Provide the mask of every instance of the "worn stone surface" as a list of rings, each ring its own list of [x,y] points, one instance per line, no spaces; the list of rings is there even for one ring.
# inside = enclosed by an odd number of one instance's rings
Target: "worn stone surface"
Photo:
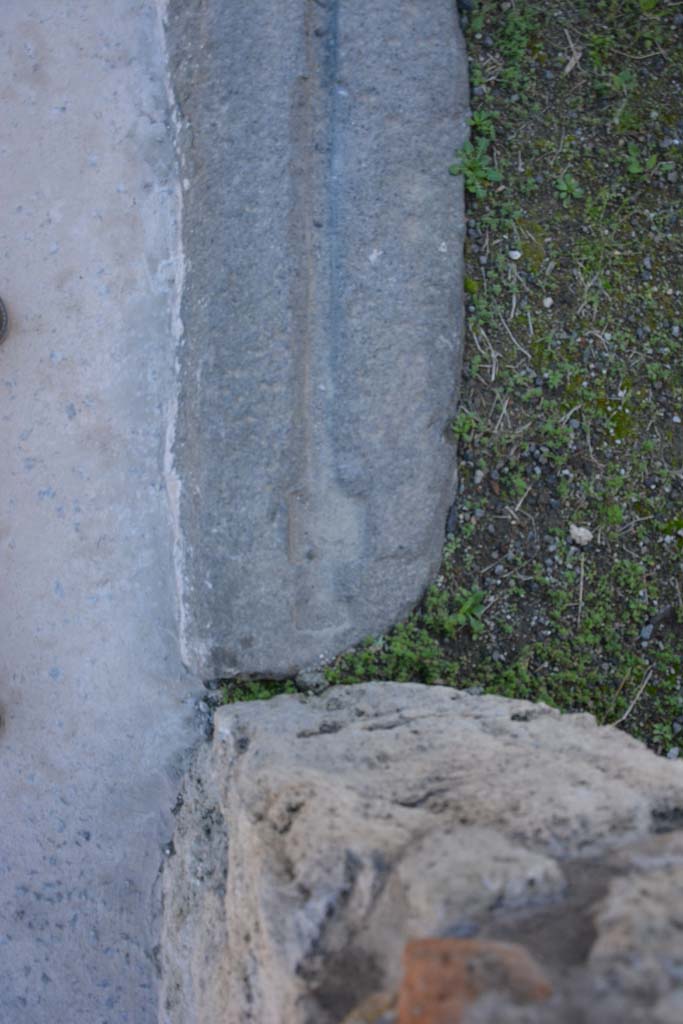
[[[284,695],[272,701],[222,708],[216,715],[214,740],[200,754],[189,778],[164,881],[163,995],[161,1019],[165,1024],[261,1023],[336,1024],[368,995],[397,989],[404,943],[415,937],[470,937],[523,942],[557,982],[587,960],[596,938],[594,918],[615,873],[668,870],[680,860],[680,844],[655,832],[678,827],[683,803],[683,766],[660,759],[631,738],[584,715],[563,716],[545,706],[410,684],[377,683],[334,689],[321,696]],[[668,996],[664,983],[653,995]]]
[[[673,898],[675,893],[683,893],[683,863],[671,864],[652,869],[634,878],[632,874],[614,880],[610,885],[608,894],[596,909],[595,921],[598,937],[591,950],[590,965],[605,974],[607,969],[621,991],[635,1000],[643,997],[651,1002],[668,995],[671,989],[683,983],[683,900]]]
[[[11,329],[0,349],[0,1019],[5,1024],[153,1024],[157,1011],[154,948],[158,941],[155,885],[170,829],[183,751],[196,740],[190,697],[200,686],[187,675],[178,653],[171,532],[165,497],[161,454],[174,373],[172,323],[175,165],[165,86],[162,41],[155,4],[146,0],[3,0],[0,33],[3,126],[0,149],[0,291],[9,308]]]
[[[544,1006],[521,1011],[493,992],[476,1004],[465,1017],[465,1024],[592,1024],[680,1024],[683,965],[683,951],[680,890],[683,879],[683,835],[680,831],[661,835],[614,850],[604,858],[605,880],[602,894],[585,909],[591,924],[591,947],[576,965],[553,957],[553,937],[545,930],[544,956],[552,962],[557,979],[555,995]],[[565,907],[558,907],[553,931],[558,937],[566,925]],[[532,915],[523,926],[531,930],[540,923]]]
[[[408,613],[439,566],[448,506],[454,498],[455,450],[448,436],[458,383],[461,340],[462,183],[446,172],[454,150],[464,139],[468,93],[466,60],[453,0],[388,0],[370,5],[364,0],[251,0],[247,3],[169,1],[167,28],[176,99],[184,193],[183,234],[186,268],[181,314],[185,328],[179,351],[179,399],[171,474],[176,503],[178,576],[183,613],[182,636],[186,661],[205,678],[247,673],[286,676],[385,628]]]

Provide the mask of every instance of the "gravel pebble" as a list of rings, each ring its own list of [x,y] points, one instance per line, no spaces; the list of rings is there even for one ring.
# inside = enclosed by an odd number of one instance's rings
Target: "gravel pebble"
[[[571,524],[569,529],[571,540],[580,547],[584,547],[591,543],[593,539],[593,535],[592,531],[585,527],[577,526],[575,524]]]

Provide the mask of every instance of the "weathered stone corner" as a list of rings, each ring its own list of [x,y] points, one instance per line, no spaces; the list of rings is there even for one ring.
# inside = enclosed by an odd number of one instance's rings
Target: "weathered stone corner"
[[[642,1024],[674,997],[683,950],[678,922],[678,888],[683,870],[683,834],[678,827],[683,798],[683,766],[667,762],[615,729],[598,727],[589,715],[562,715],[546,706],[411,684],[377,683],[332,689],[320,697],[285,695],[273,700],[223,708],[216,714],[214,740],[200,753],[188,780],[164,883],[163,1024],[339,1024],[356,1006],[370,1006],[379,1016],[397,1012],[405,943],[418,939],[473,940],[449,954],[451,995],[444,988],[443,1005],[458,1006],[463,1021],[553,1024]],[[418,1000],[419,954],[410,945],[408,990],[402,989],[404,1002]],[[493,955],[490,942],[525,946]],[[478,980],[463,982],[464,965],[471,964]],[[435,1024],[445,1017],[417,1018]]]

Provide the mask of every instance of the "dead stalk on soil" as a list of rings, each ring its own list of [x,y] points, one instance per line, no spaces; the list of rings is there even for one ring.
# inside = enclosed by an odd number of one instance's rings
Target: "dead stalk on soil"
[[[653,671],[650,667],[646,673],[640,686],[635,696],[625,713],[613,723],[615,727],[623,723],[630,714],[640,699],[649,681]]]

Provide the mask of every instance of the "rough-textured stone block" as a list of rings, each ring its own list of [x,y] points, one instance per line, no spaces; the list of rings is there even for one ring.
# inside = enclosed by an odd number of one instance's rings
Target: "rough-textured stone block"
[[[681,964],[680,889],[683,844],[678,836],[651,833],[678,824],[683,790],[683,766],[658,757],[631,738],[584,715],[564,715],[543,705],[411,684],[378,683],[335,688],[321,696],[281,695],[273,700],[225,707],[215,713],[213,742],[200,751],[185,784],[171,855],[165,867],[161,1023],[175,1024],[341,1024],[392,1024],[390,998],[399,985],[403,950],[409,940],[433,937],[523,943],[555,988],[547,1002],[520,1007],[530,990],[509,965],[476,957],[468,988],[455,988],[461,1007],[470,1002],[462,1024],[652,1024],[655,999],[670,1013],[670,993]],[[621,978],[612,1003],[605,978]],[[486,946],[460,946],[469,954]],[[463,979],[463,960],[453,972]],[[453,977],[442,991],[448,1000]]]
[[[179,410],[173,447],[183,647],[188,664],[206,677],[242,673],[287,675],[386,627],[407,614],[438,567],[448,507],[454,496],[455,454],[447,429],[455,408],[461,345],[462,184],[446,170],[466,132],[467,68],[453,0],[381,0],[250,0],[169,1],[167,28],[179,129],[183,203],[185,278],[180,312],[185,328],[179,351]]]

